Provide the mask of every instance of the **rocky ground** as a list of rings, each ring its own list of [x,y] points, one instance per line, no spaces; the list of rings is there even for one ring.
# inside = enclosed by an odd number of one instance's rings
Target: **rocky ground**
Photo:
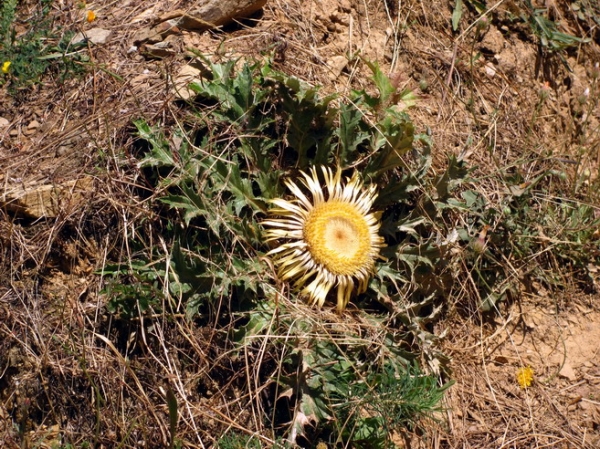
[[[122,248],[113,246],[131,231],[123,220],[138,221],[147,215],[144,188],[135,169],[124,162],[134,157],[132,120],[142,118],[151,123],[175,124],[181,107],[176,100],[189,97],[185,85],[198,73],[188,64],[197,51],[218,62],[234,57],[261,58],[271,54],[277,69],[322,87],[324,92],[348,93],[349,89],[367,86],[368,73],[360,60],[377,61],[397,84],[416,93],[416,103],[409,111],[417,130],[430,132],[434,143],[434,161],[442,165],[450,153],[464,158],[483,176],[499,167],[519,165],[526,155],[537,155],[543,163],[527,162],[531,177],[548,166],[568,172],[588,173],[584,182],[594,186],[600,163],[600,114],[596,97],[600,92],[600,7],[592,1],[537,1],[563,33],[589,40],[558,52],[541,45],[529,25],[518,18],[527,12],[527,2],[507,0],[488,4],[488,13],[477,10],[479,2],[464,1],[462,15],[457,18],[455,1],[336,0],[332,1],[268,0],[262,11],[212,31],[190,20],[175,31],[155,36],[164,22],[191,12],[195,3],[184,0],[110,2],[101,0],[86,5],[64,0],[51,4],[57,26],[87,35],[88,71],[59,83],[59,74],[50,74],[39,84],[15,93],[0,86],[0,259],[0,441],[3,447],[56,447],[60,432],[77,432],[77,424],[96,412],[83,380],[101,371],[119,377],[128,369],[121,355],[135,337],[124,332],[119,342],[99,344],[116,324],[103,313],[97,270]],[[476,311],[467,316],[451,306],[436,331],[446,331],[443,349],[450,357],[455,384],[446,395],[444,418],[425,435],[412,437],[413,447],[478,448],[595,448],[600,446],[600,310],[596,279],[588,280],[586,288],[576,279],[566,280],[553,292],[534,281],[522,289],[521,300],[511,303],[493,320],[480,319]],[[74,415],[60,424],[44,418],[39,410],[69,405]],[[210,338],[191,327],[188,331],[200,354],[210,350]],[[530,388],[521,388],[516,377],[517,367],[530,366],[535,374]],[[92,382],[92,389],[118,388],[110,379]],[[152,394],[141,394],[136,385],[129,387],[151,409]],[[28,0],[20,4],[24,17],[37,3]],[[153,381],[157,373],[137,373],[143,383]],[[19,435],[10,423],[17,421],[24,430]],[[87,21],[87,11],[95,11],[95,20]],[[589,267],[592,279],[599,268]],[[102,447],[111,447],[109,434]]]

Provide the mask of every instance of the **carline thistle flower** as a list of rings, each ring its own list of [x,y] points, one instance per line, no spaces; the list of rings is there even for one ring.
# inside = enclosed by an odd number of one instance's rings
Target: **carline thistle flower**
[[[357,293],[363,293],[374,270],[375,260],[384,244],[383,238],[378,235],[381,214],[369,212],[377,195],[375,185],[364,188],[358,173],[342,182],[341,169],[337,169],[334,174],[330,168],[320,167],[325,181],[325,190],[320,182],[317,167],[312,167],[309,173],[301,172],[300,182],[309,192],[310,196],[305,195],[299,185],[288,179],[284,182],[295,198],[291,200],[277,199],[271,200],[275,206],[269,213],[275,217],[262,222],[269,228],[266,232],[267,241],[280,241],[279,245],[267,253],[276,265],[280,279],[293,282],[293,287],[308,298],[308,303],[322,307],[331,289],[337,285],[337,310],[341,312],[347,306],[357,281]]]

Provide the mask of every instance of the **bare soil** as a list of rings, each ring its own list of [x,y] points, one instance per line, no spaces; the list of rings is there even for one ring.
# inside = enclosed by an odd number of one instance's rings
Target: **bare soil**
[[[132,428],[133,447],[161,447],[168,438],[168,414],[163,398],[168,376],[176,376],[177,394],[188,397],[181,430],[187,447],[210,447],[223,429],[250,426],[253,416],[235,395],[244,384],[239,372],[242,364],[218,349],[218,335],[185,319],[175,325],[164,323],[149,332],[108,315],[97,270],[125,253],[124,243],[136,222],[153,219],[147,203],[147,190],[136,169],[133,118],[169,126],[181,116],[174,85],[193,48],[219,62],[237,56],[260,58],[273,53],[276,67],[331,92],[347,93],[350,88],[371,88],[362,58],[377,62],[396,83],[417,93],[417,104],[409,111],[417,129],[432,133],[436,163],[442,166],[450,153],[462,157],[484,175],[501,166],[519,165],[524,154],[536,154],[548,164],[566,172],[589,170],[590,183],[597,177],[600,160],[600,111],[588,109],[590,86],[596,81],[600,54],[599,7],[593,2],[578,2],[591,16],[583,21],[566,0],[542,2],[562,31],[591,41],[558,53],[542,49],[526,23],[517,19],[524,11],[523,1],[499,1],[485,20],[467,1],[458,31],[452,31],[451,18],[455,2],[359,0],[305,1],[269,0],[262,13],[222,29],[200,33],[184,30],[166,39],[165,53],[155,58],[134,42],[141,31],[164,13],[194,6],[186,0],[94,2],[81,9],[76,1],[54,1],[54,20],[65,29],[85,31],[98,27],[112,32],[105,43],[89,44],[90,70],[84,75],[61,83],[50,73],[43,83],[13,95],[0,87],[0,92],[0,158],[0,190],[25,189],[88,178],[93,182],[54,217],[28,217],[6,207],[0,210],[0,439],[1,447],[59,447],[66,434],[76,448],[96,434],[99,447],[117,447]],[[468,448],[600,448],[600,297],[595,290],[582,292],[568,276],[563,290],[550,292],[535,284],[491,321],[475,312],[468,316],[450,305],[437,331],[448,331],[442,349],[450,356],[455,384],[445,397],[446,415],[423,436],[411,435],[411,447]],[[529,388],[520,388],[515,372],[526,365],[534,369],[534,382]],[[85,19],[86,10],[95,10],[98,19],[89,24]],[[36,5],[28,1],[20,3],[24,15]],[[101,397],[115,402],[113,407],[99,407]],[[542,168],[528,161],[532,177]],[[227,389],[220,391],[224,379],[231,379]],[[131,423],[144,423],[146,433]]]

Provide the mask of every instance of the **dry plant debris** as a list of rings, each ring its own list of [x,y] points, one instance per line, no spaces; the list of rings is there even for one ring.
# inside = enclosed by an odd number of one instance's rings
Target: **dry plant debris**
[[[160,261],[170,254],[161,238],[163,210],[154,206],[161,189],[149,183],[140,161],[144,146],[133,124],[141,118],[172,132],[165,138],[177,149],[185,139],[174,130],[201,124],[177,98],[192,99],[174,79],[193,62],[198,68],[189,78],[203,78],[197,52],[216,64],[239,58],[271,59],[275,69],[345,98],[354,90],[373,89],[364,61],[376,61],[398,91],[416,94],[396,99],[415,106],[409,112],[415,129],[433,139],[432,170],[443,174],[450,154],[473,167],[478,198],[466,196],[463,203],[483,216],[489,205],[503,205],[514,226],[503,229],[458,216],[455,227],[472,230],[470,235],[445,237],[472,243],[452,249],[474,254],[449,270],[468,274],[454,284],[451,303],[443,304],[433,321],[397,323],[400,331],[412,327],[443,337],[432,350],[446,354],[454,385],[445,392],[444,411],[421,431],[392,435],[398,447],[489,448],[522,447],[595,448],[600,446],[600,315],[598,285],[600,232],[585,217],[599,217],[600,112],[600,7],[592,0],[542,2],[520,1],[483,2],[467,0],[432,2],[409,0],[268,1],[257,15],[204,33],[159,24],[194,16],[191,3],[183,0],[106,2],[30,1],[17,2],[18,19],[10,23],[19,37],[26,33],[27,22],[44,3],[58,33],[44,38],[47,48],[58,48],[68,32],[88,37],[73,51],[86,58],[74,60],[85,72],[63,77],[65,66],[51,66],[38,82],[8,91],[18,63],[0,58],[0,384],[0,446],[5,447],[166,447],[173,442],[185,447],[226,447],[230,435],[240,435],[247,447],[273,447],[277,430],[264,422],[265,409],[289,400],[288,407],[272,409],[272,421],[296,424],[312,416],[291,402],[302,399],[295,391],[278,391],[277,373],[285,373],[288,360],[330,349],[314,335],[335,335],[337,345],[349,344],[342,335],[349,334],[370,350],[386,347],[380,324],[359,314],[318,312],[289,301],[282,290],[282,316],[273,315],[273,321],[299,318],[311,324],[294,354],[267,354],[265,340],[247,333],[248,343],[238,352],[224,329],[235,329],[240,315],[219,316],[231,298],[225,297],[208,312],[191,320],[181,314],[141,314],[126,318],[107,311],[106,280],[99,274],[111,263],[126,266],[141,249],[130,243],[151,235]],[[502,242],[523,234],[520,226],[534,207],[563,212],[547,216],[513,248],[515,253],[530,244],[537,249],[529,264],[510,265],[514,253],[494,254],[505,271],[505,289],[482,295],[485,267],[479,262]],[[82,179],[86,187],[49,207],[27,206],[26,192],[75,191]],[[521,388],[514,374],[524,366],[531,366],[536,378],[528,388]],[[563,237],[577,232],[590,243],[580,247]],[[297,388],[313,388],[300,377],[310,372],[309,360],[297,379]],[[398,318],[407,314],[390,300],[387,312]],[[105,30],[105,40],[88,39],[93,29]],[[308,445],[336,447],[332,441],[311,441]],[[578,253],[590,258],[585,266],[577,267]],[[264,324],[259,312],[248,324]],[[273,416],[295,410],[295,416]]]

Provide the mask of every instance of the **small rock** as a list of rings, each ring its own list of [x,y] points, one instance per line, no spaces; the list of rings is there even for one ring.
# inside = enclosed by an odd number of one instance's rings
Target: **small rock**
[[[567,411],[572,412],[576,411],[578,407],[578,404],[571,404],[567,406]]]
[[[103,44],[107,42],[108,38],[112,32],[108,30],[100,28],[93,28],[84,32],[79,32],[74,35],[70,42],[71,45],[77,44],[86,41],[86,40],[95,44]]]
[[[505,42],[504,36],[502,34],[496,27],[490,26],[481,43],[480,47],[490,52],[495,55],[500,53],[503,51]]]
[[[136,32],[133,39],[133,43],[135,47],[139,47],[140,44],[144,43],[148,43],[153,44],[162,41],[163,37],[158,31],[153,28],[147,27]]]
[[[509,363],[509,361],[507,357],[499,355],[494,359],[494,363],[498,365],[505,365]]]
[[[180,29],[178,28],[176,23],[164,22],[160,23],[153,28],[153,30],[160,34],[163,38],[163,39],[167,37],[167,36],[179,34],[181,33]]]
[[[70,148],[71,147],[64,145],[62,145],[58,147],[55,153],[56,158],[57,157],[60,157],[65,155],[69,152]]]
[[[488,76],[493,77],[496,75],[496,69],[494,65],[490,63],[487,63],[484,68],[486,73]]]
[[[351,12],[352,6],[349,0],[340,0],[338,6],[339,9],[344,12]]]
[[[90,177],[85,177],[80,179],[68,181],[58,184],[19,186],[3,191],[0,197],[0,205],[23,216],[37,219],[43,217],[54,218],[66,208],[73,208],[75,205],[80,204],[85,200],[84,196],[92,192],[93,188],[93,179]]]
[[[232,22],[234,19],[248,17],[263,7],[267,2],[267,0],[238,0],[234,1],[212,0],[207,0],[200,2],[196,2],[198,6],[190,11],[185,10],[188,14],[200,19],[205,22],[219,26]],[[317,2],[326,4],[332,2]]]
[[[337,79],[341,74],[347,65],[349,60],[344,56],[335,56],[328,61],[327,60],[327,65],[330,70],[329,76],[331,80]]]
[[[188,14],[186,11],[177,9],[162,16],[159,21],[169,25],[190,31],[203,31],[215,27],[215,24],[204,21],[202,18],[193,14]]]
[[[141,50],[142,54],[147,57],[159,59],[175,55],[176,51],[165,41],[154,44],[146,44],[142,45]]]
[[[10,122],[6,118],[2,117],[0,117],[0,128],[6,127],[9,126]]]
[[[200,81],[202,72],[201,70],[190,65],[184,65],[181,69],[178,75],[174,80],[174,84],[175,94],[179,99],[183,100],[187,100],[196,94],[189,88],[189,84],[199,79]]]
[[[560,376],[569,380],[573,382],[577,380],[577,376],[574,370],[571,365],[567,362],[565,362],[562,368],[559,373],[559,377]]]
[[[36,120],[32,120],[28,125],[28,126],[22,129],[23,134],[27,136],[30,136],[36,133],[41,126],[41,124]]]
[[[27,127],[27,129],[31,130],[35,130],[39,128],[42,125],[36,120],[32,120]]]
[[[181,34],[181,30],[174,24],[167,22],[162,22],[151,28],[144,28],[137,32],[134,36],[133,42],[134,46],[139,46],[145,43],[148,44],[156,44],[160,42],[168,36]]]

